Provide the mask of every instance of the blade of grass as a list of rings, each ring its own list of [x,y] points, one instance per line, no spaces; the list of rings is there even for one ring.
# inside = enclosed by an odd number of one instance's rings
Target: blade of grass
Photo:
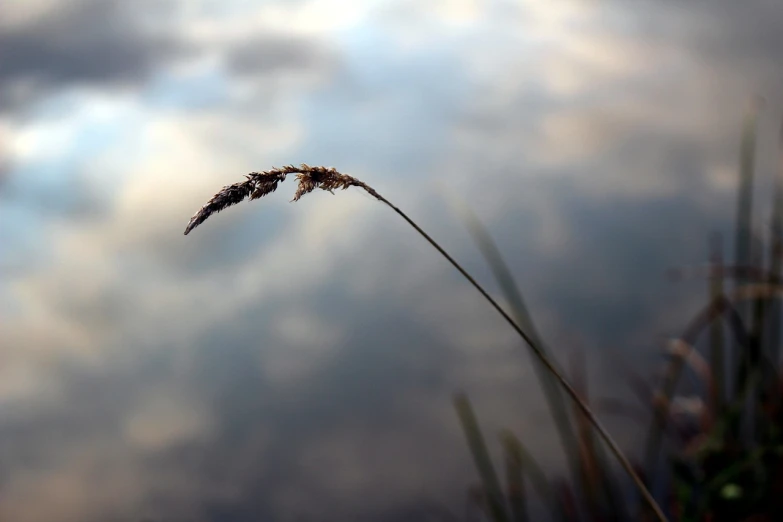
[[[517,455],[521,462],[525,474],[530,480],[531,484],[546,505],[554,507],[555,497],[546,476],[541,468],[536,461],[518,438],[510,430],[503,430],[500,435],[501,441],[507,452]]]
[[[769,275],[768,284],[772,285],[780,280],[783,270],[783,211],[783,122],[782,120],[779,136],[778,170],[775,177],[773,209],[771,221],[771,244],[769,266]],[[774,366],[778,366],[780,362],[781,319],[781,303],[777,300],[772,300],[769,305],[769,321],[767,333],[768,347],[767,352]],[[774,386],[768,390],[774,410],[779,407],[781,397]]]
[[[695,346],[702,333],[709,327],[711,323],[725,314],[730,331],[734,334],[735,341],[741,349],[740,354],[748,344],[748,334],[736,308],[737,303],[753,299],[763,295],[774,295],[777,288],[783,296],[783,286],[775,287],[768,285],[746,285],[735,290],[730,297],[720,295],[707,304],[691,321],[682,334],[679,341],[690,347]],[[645,461],[648,472],[652,472],[658,452],[658,446],[661,440],[661,430],[665,428],[668,412],[668,408],[679,380],[684,359],[680,357],[674,357],[664,380],[662,407],[654,416],[653,425],[648,434],[648,438]]]
[[[463,394],[456,394],[452,400],[467,440],[476,467],[482,481],[486,496],[489,514],[494,522],[508,522],[508,516],[504,504],[502,490],[477,421],[471,404],[467,396]]]
[[[451,195],[450,201],[468,230],[490,268],[500,289],[511,307],[513,317],[519,326],[530,334],[556,367],[557,363],[551,354],[536,328],[514,278],[497,246],[489,233],[478,218],[463,201]],[[556,426],[574,484],[579,483],[580,477],[580,459],[578,449],[578,442],[564,401],[557,384],[539,361],[534,361],[533,366],[544,393],[547,404]]]
[[[577,509],[575,497],[571,488],[566,481],[563,480],[558,482],[556,486],[558,491],[560,500],[557,505],[558,509],[558,518],[563,522],[575,522],[579,521],[578,511]]]
[[[609,520],[614,521],[628,520],[628,517],[620,502],[619,489],[612,476],[611,470],[601,449],[595,442],[589,421],[576,407],[574,414],[577,421],[583,485],[583,490],[587,493],[588,506],[593,513],[593,519],[597,521]],[[572,382],[585,403],[590,405],[587,383],[586,364],[583,351],[574,351],[571,358],[572,368]]]
[[[579,429],[575,430],[570,421],[568,413],[557,385],[543,367],[539,368],[538,375],[563,444],[574,482],[583,485],[580,489],[585,495],[588,507],[593,513],[593,518],[597,520],[602,518],[600,513],[603,500],[614,520],[620,520],[626,516],[619,499],[618,489],[612,477],[611,472],[601,452],[601,447],[594,444],[588,420],[579,408],[575,408],[575,414],[578,421]],[[466,203],[452,195],[451,200],[489,266],[506,299],[511,305],[513,314],[519,325],[524,327],[538,342],[542,349],[546,350],[546,346],[535,327],[515,280],[500,251],[487,229]]]
[[[757,119],[763,103],[762,99],[757,97],[752,99],[744,120],[740,152],[739,178],[735,238],[735,265],[740,266],[750,265],[751,259],[751,243],[752,239],[751,230],[752,225],[753,183],[755,164],[756,131]],[[748,281],[740,279],[737,284],[742,284]],[[744,313],[740,309],[740,316],[744,318]]]
[[[575,414],[576,419],[581,475],[581,485],[586,497],[587,505],[592,520],[599,521],[603,518],[601,514],[601,493],[605,485],[599,472],[599,465],[595,453],[589,425],[583,415],[577,410]],[[571,378],[575,388],[584,402],[589,405],[586,387],[586,379],[583,371],[584,363],[580,352],[572,352]]]
[[[521,444],[516,444],[513,435],[509,436],[501,434],[501,442],[503,446],[506,469],[506,476],[507,496],[510,508],[511,518],[511,522],[526,522],[529,520],[524,478],[524,460],[520,448]]]
[[[748,359],[750,366],[750,371],[761,371],[762,359],[764,352],[763,348],[765,343],[765,324],[767,317],[767,306],[769,301],[764,297],[759,297],[753,301],[750,334],[748,350]],[[749,436],[752,441],[764,430],[764,416],[758,414],[758,408],[763,400],[763,392],[764,380],[761,378],[756,381],[757,387],[749,397],[749,407],[747,411]],[[761,251],[754,254],[761,257]]]
[[[735,239],[735,257],[734,264],[738,266],[750,265],[753,260],[752,243],[753,239],[752,230],[753,184],[755,165],[756,133],[757,122],[763,101],[760,97],[755,97],[751,101],[744,120],[740,152],[740,157]],[[735,389],[745,388],[747,374],[742,370],[746,368],[743,361],[746,355],[750,357],[751,369],[760,349],[759,343],[760,339],[757,329],[760,309],[759,300],[753,304],[753,322],[750,328],[750,333],[747,352],[734,343],[733,363],[738,372],[734,375]],[[737,308],[741,320],[747,320],[749,309],[745,303],[738,303]],[[749,282],[746,278],[739,278],[735,280],[735,286],[741,286]],[[740,437],[741,424],[737,424],[734,428],[734,435]]]
[[[715,387],[715,392],[711,402],[717,415],[723,411],[725,399],[725,368],[724,345],[724,335],[722,322],[714,320],[711,324],[710,337],[710,360]],[[722,236],[716,233],[710,242],[712,271],[709,283],[711,301],[724,294],[723,283]]]

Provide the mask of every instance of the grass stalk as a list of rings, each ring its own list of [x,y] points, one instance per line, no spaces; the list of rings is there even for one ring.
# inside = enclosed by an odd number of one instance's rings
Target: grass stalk
[[[783,264],[783,123],[782,121],[779,136],[779,162],[774,184],[774,196],[770,230],[771,236],[771,246],[770,251],[768,284],[772,285],[780,281]],[[770,323],[767,330],[768,352],[770,359],[776,367],[780,362],[780,323],[781,305],[778,300],[772,300],[769,305],[769,313]],[[771,389],[774,398],[778,395]]]
[[[491,460],[488,450],[471,404],[467,396],[463,394],[458,394],[452,399],[464,432],[476,466],[483,484],[487,507],[493,522],[510,522],[504,504],[504,499],[500,483]]]
[[[519,439],[509,430],[503,430],[500,434],[500,439],[507,455],[513,455],[515,459],[518,459],[525,476],[527,476],[531,485],[536,491],[545,504],[554,508],[555,497],[545,474],[534,458]]]
[[[529,334],[525,332],[474,278],[447,252],[416,223],[401,210],[368,185],[355,178],[326,167],[313,167],[303,164],[299,167],[289,166],[262,172],[257,172],[246,175],[246,181],[226,186],[208,201],[190,220],[185,230],[186,235],[203,222],[211,215],[248,198],[257,199],[275,191],[279,183],[285,180],[288,175],[295,174],[299,182],[293,201],[318,188],[331,192],[336,189],[346,189],[352,186],[362,189],[390,208],[407,222],[468,280],[484,298],[528,345],[534,354],[556,379],[598,432],[627,473],[659,521],[667,521],[666,516],[615,441],[599,421],[589,407],[584,403],[571,385]]]
[[[737,193],[737,210],[735,240],[734,242],[735,254],[734,264],[738,266],[750,265],[754,262],[753,241],[753,181],[756,159],[756,128],[760,111],[763,105],[763,98],[756,97],[751,100],[745,119],[742,132],[742,142],[740,148],[739,185]],[[759,359],[761,350],[761,333],[759,329],[764,311],[764,303],[760,300],[754,300],[751,311],[745,303],[739,304],[737,310],[742,321],[749,321],[751,325],[748,345],[745,351],[735,343],[734,364],[738,371],[735,377],[735,389],[742,389],[746,385],[749,371],[753,371]],[[734,285],[741,286],[749,282],[748,278],[737,278]],[[737,424],[733,429],[735,437],[739,437],[742,430],[741,424]],[[747,428],[751,430],[752,418],[748,418]],[[753,413],[751,407],[749,412],[751,417]],[[748,313],[752,313],[752,317],[748,318]],[[749,364],[745,364],[746,356]],[[754,396],[749,399],[753,403]]]
[[[501,442],[503,443],[506,474],[507,497],[510,509],[511,522],[528,522],[529,520],[524,478],[524,462],[520,447],[515,440],[501,437]]]
[[[749,265],[751,261],[752,226],[753,180],[755,165],[756,128],[759,111],[763,102],[759,97],[752,100],[744,122],[740,152],[739,183],[735,237],[735,264],[739,266]],[[746,280],[739,280],[738,285],[747,282]]]
[[[710,332],[710,359],[715,390],[712,400],[714,411],[719,413],[723,411],[725,397],[725,372],[724,339],[723,325],[721,321],[712,321]],[[714,234],[710,245],[711,271],[709,280],[710,302],[724,294],[723,282],[724,282],[722,251],[722,239],[720,234]]]
[[[452,198],[453,202],[470,233],[490,268],[497,283],[510,306],[518,325],[530,335],[544,353],[550,356],[553,364],[557,364],[536,328],[512,274],[492,237],[478,218],[466,204],[456,198]],[[542,388],[561,441],[572,478],[573,484],[578,484],[581,475],[580,464],[581,460],[578,448],[578,440],[557,383],[540,361],[534,358],[533,366]]]

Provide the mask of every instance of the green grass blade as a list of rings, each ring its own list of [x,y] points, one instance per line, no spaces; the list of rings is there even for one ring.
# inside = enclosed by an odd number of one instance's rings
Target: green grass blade
[[[508,517],[504,503],[504,499],[501,487],[477,421],[471,404],[467,396],[461,393],[454,396],[453,402],[468,443],[476,467],[481,479],[486,494],[489,513],[493,522],[508,522]]]

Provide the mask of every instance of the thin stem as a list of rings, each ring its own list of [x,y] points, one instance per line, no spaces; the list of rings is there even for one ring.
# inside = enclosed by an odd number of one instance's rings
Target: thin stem
[[[666,522],[667,518],[643,482],[611,436],[598,420],[589,407],[582,401],[573,387],[558,371],[552,362],[527,333],[522,330],[517,324],[476,280],[447,252],[431,237],[399,208],[373,190],[369,193],[387,205],[399,215],[425,239],[460,272],[523,339],[542,363],[555,377],[596,429],[636,486],[646,502],[654,512],[659,521]]]
[[[202,223],[211,215],[248,198],[257,199],[274,191],[278,183],[284,181],[289,174],[296,174],[299,184],[294,201],[317,188],[329,191],[339,188],[346,189],[351,186],[358,187],[388,206],[399,215],[423,237],[462,274],[525,341],[548,371],[552,373],[598,432],[635,484],[646,502],[661,522],[666,522],[666,517],[638,475],[612,438],[574,389],[565,379],[532,337],[525,332],[502,308],[476,280],[432,238],[402,211],[367,184],[355,178],[326,167],[313,167],[303,164],[299,168],[291,165],[282,168],[248,174],[246,181],[227,186],[217,193],[192,217],[185,230],[186,235]]]

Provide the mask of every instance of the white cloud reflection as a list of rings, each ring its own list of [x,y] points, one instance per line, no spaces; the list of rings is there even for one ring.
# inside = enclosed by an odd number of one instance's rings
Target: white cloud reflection
[[[387,209],[360,192],[312,195],[291,206],[292,180],[262,202],[240,205],[214,217],[187,238],[181,235],[188,218],[213,192],[250,171],[299,162],[332,165],[366,180],[414,216],[486,282],[491,277],[437,190],[444,183],[476,209],[502,244],[541,326],[556,341],[580,334],[588,347],[634,343],[680,325],[657,278],[668,264],[701,261],[705,248],[692,237],[725,223],[733,185],[739,127],[748,95],[766,94],[768,115],[781,112],[780,36],[768,24],[782,9],[770,0],[738,11],[728,4],[560,1],[173,1],[127,5],[111,0],[13,2],[0,24],[0,47],[14,50],[0,59],[0,296],[0,403],[11,412],[0,424],[1,469],[0,518],[19,521],[140,519],[189,520],[303,519],[389,517],[426,496],[463,505],[462,491],[474,475],[448,400],[450,392],[464,387],[475,397],[488,431],[508,424],[522,431],[547,464],[558,465],[557,451],[534,378],[512,334],[434,252]],[[761,139],[759,170],[772,169],[774,143]],[[595,372],[613,371],[598,361]]]

